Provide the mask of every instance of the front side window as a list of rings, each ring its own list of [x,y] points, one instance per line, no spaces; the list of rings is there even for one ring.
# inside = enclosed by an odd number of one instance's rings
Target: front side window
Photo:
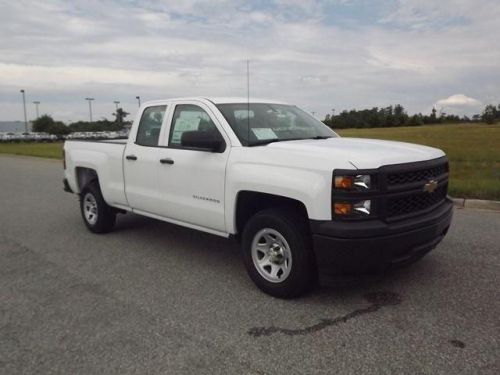
[[[304,139],[319,139],[337,137],[336,133],[324,124],[295,106],[278,104],[264,103],[237,103],[233,104],[219,104],[217,106],[243,145],[250,146],[280,141]]]
[[[168,146],[181,147],[182,134],[185,132],[194,132],[192,131],[212,133],[214,137],[221,137],[219,132],[216,126],[213,122],[210,117],[203,109],[196,105],[185,104],[183,105],[177,105],[173,116],[169,144]]]
[[[136,144],[146,146],[158,146],[159,137],[163,121],[167,106],[163,105],[164,106],[157,106],[147,107],[143,112],[140,121],[137,134],[136,140]]]

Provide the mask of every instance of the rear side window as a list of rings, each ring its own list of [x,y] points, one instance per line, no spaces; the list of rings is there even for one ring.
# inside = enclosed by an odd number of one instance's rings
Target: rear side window
[[[157,106],[147,107],[143,112],[140,121],[137,134],[136,140],[136,144],[146,146],[158,146],[159,137],[161,128],[166,110],[167,106]]]

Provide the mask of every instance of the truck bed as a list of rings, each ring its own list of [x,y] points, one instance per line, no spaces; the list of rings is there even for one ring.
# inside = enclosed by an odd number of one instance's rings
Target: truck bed
[[[65,141],[64,147],[67,169],[67,175],[70,186],[73,191],[79,192],[78,175],[78,170],[83,168],[95,171],[99,177],[102,193],[107,202],[111,205],[127,205],[127,201],[125,196],[123,166],[123,155],[125,151],[127,139],[101,140],[95,140],[75,139]]]

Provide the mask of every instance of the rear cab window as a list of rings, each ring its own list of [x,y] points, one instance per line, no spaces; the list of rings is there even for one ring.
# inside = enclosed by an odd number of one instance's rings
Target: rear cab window
[[[153,106],[145,108],[142,114],[139,124],[135,143],[139,145],[146,146],[158,146],[159,138],[160,133],[167,107],[166,105],[160,105],[158,106]]]

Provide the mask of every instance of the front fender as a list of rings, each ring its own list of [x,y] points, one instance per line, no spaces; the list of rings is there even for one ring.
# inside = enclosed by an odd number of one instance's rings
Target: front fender
[[[231,166],[227,172],[227,180],[225,210],[226,218],[233,218],[233,220],[227,220],[226,225],[229,233],[236,233],[235,215],[237,195],[241,191],[250,191],[271,194],[293,199],[302,202],[306,208],[309,219],[319,220],[331,220],[331,182],[332,174],[327,172],[307,169],[301,169],[289,167],[247,163],[239,163]]]

